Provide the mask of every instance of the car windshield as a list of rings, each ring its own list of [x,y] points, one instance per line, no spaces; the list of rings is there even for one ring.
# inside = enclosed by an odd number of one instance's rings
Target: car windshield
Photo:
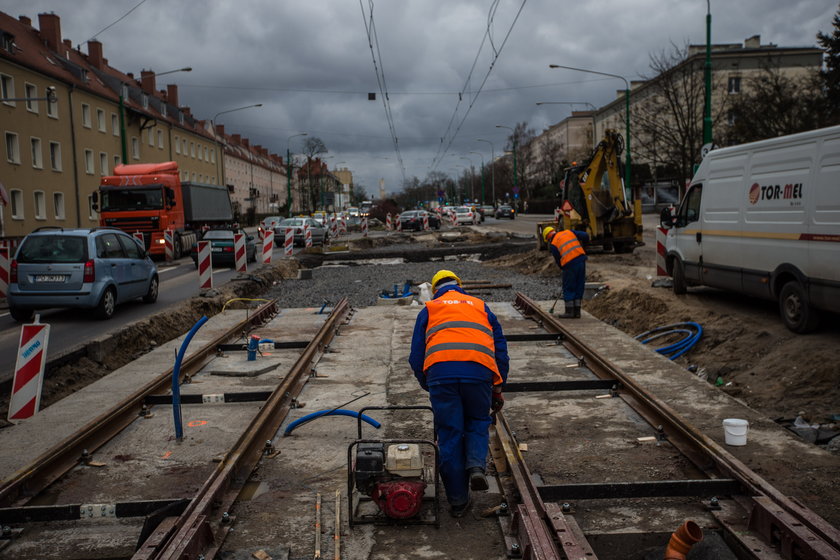
[[[305,221],[300,218],[289,218],[281,221],[278,227],[301,227]]]
[[[210,230],[204,234],[203,239],[206,240],[233,240],[234,236],[234,232],[229,230]]]
[[[499,207],[500,210],[511,210],[512,208],[510,206],[504,205]]]
[[[464,207],[457,207],[455,210],[456,213],[468,213],[471,211],[470,208]]]
[[[139,188],[102,188],[101,193],[101,211],[105,212],[110,211],[121,211],[138,210],[163,209],[163,198],[161,185],[151,185],[151,186]]]
[[[82,236],[58,235],[36,235],[25,239],[16,257],[18,262],[25,263],[79,263],[88,261],[87,248],[87,238]]]

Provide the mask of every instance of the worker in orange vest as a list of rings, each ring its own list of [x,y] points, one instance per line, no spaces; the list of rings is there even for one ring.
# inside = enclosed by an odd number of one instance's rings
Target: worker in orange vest
[[[507,378],[509,363],[506,340],[501,325],[484,301],[465,292],[457,275],[449,270],[439,270],[432,279],[433,298],[418,315],[414,328],[409,363],[422,388],[428,392],[433,411],[440,457],[440,472],[453,517],[461,517],[471,504],[470,491],[488,490],[485,471],[489,442],[490,411],[500,411],[504,403],[502,388]]]
[[[558,231],[549,226],[542,230],[543,238],[556,262],[562,271],[562,282],[565,311],[559,318],[581,318],[581,303],[583,298],[585,286],[585,270],[587,257],[582,245],[589,242],[589,236],[585,231],[571,230],[562,230]]]

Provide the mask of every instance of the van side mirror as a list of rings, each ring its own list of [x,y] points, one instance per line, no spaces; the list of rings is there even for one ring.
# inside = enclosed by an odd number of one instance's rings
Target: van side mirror
[[[98,203],[98,193],[99,192],[95,191],[91,194],[91,196],[93,203]]]
[[[173,207],[176,205],[175,194],[174,190],[170,187],[166,187],[165,190],[167,201],[168,206]]]
[[[674,208],[670,206],[662,209],[660,216],[660,224],[662,228],[667,229],[674,227],[676,221],[676,217],[673,212]]]

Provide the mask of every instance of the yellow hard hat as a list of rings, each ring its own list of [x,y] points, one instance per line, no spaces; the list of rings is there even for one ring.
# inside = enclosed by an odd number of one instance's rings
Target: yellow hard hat
[[[548,243],[548,237],[550,234],[555,232],[555,229],[550,226],[543,229],[542,232],[543,241]]]
[[[457,281],[458,286],[461,286],[461,281],[459,277],[453,272],[448,270],[439,270],[433,277],[431,283],[433,291],[436,288],[437,284],[446,279],[451,279]]]

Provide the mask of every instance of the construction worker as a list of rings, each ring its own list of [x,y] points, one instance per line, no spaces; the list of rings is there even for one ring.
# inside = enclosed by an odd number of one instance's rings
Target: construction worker
[[[543,238],[556,262],[562,271],[562,286],[565,311],[559,318],[581,318],[581,307],[585,286],[585,270],[587,257],[582,245],[589,242],[589,236],[585,231],[571,230],[562,230],[558,231],[549,226],[542,230]]]
[[[431,281],[434,296],[417,316],[413,335],[409,363],[422,388],[429,392],[440,454],[440,471],[453,517],[461,517],[471,504],[470,490],[479,491],[488,489],[485,471],[489,442],[490,411],[500,411],[504,403],[502,388],[507,378],[509,363],[506,340],[499,322],[484,301],[465,292],[457,275],[449,270],[439,270]]]

